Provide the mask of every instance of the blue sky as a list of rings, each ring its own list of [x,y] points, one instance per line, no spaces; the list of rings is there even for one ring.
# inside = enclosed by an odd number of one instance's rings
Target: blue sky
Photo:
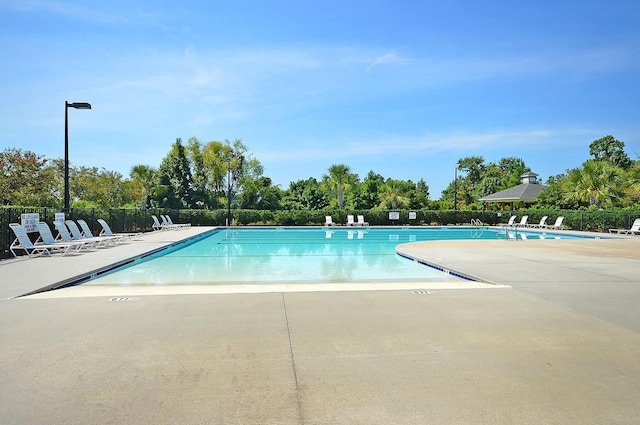
[[[0,148],[17,147],[55,158],[64,157],[64,102],[91,102],[93,110],[69,110],[70,162],[75,165],[95,166],[127,175],[134,164],[158,166],[176,138],[198,137],[202,142],[241,138],[275,183],[286,189],[290,182],[311,177],[321,178],[332,164],[344,163],[363,178],[371,169],[385,177],[427,181],[434,200],[453,178],[456,160],[471,155],[482,155],[487,162],[510,156],[520,157],[545,180],[589,159],[588,144],[608,133],[625,143],[627,152],[634,160],[640,152],[640,4],[637,0],[445,1],[314,1],[292,0],[252,1],[162,1],[114,0],[90,5],[84,1],[0,0],[0,95]]]

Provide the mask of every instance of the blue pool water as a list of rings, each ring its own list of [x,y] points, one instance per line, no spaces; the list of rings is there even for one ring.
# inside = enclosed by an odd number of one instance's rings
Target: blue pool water
[[[86,284],[101,285],[172,285],[241,284],[354,282],[392,282],[453,281],[459,278],[396,255],[395,247],[402,243],[433,240],[496,239],[505,237],[504,232],[482,228],[414,228],[410,227],[382,228],[278,228],[221,229],[204,238],[147,258],[123,268],[91,280]],[[541,238],[539,233],[532,232],[524,234],[527,239]]]

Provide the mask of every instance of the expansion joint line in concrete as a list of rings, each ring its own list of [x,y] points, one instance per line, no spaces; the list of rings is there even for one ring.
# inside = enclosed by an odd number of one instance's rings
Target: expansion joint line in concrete
[[[295,383],[297,408],[300,421],[300,425],[304,425],[304,417],[302,411],[302,404],[301,406],[299,387],[295,357],[293,351],[290,328],[288,315],[285,298],[285,293],[281,293],[285,318],[287,329],[292,366]]]

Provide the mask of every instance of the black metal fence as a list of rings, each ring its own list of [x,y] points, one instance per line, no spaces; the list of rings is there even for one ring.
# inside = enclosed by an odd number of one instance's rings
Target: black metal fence
[[[564,226],[568,229],[599,232],[607,232],[611,228],[629,229],[635,218],[640,217],[640,210],[630,211],[624,210],[610,211],[588,210],[581,211],[571,210],[542,210],[532,209],[513,212],[432,210],[397,211],[397,218],[392,218],[389,210],[374,210],[352,211],[341,210],[323,211],[284,210],[276,211],[250,210],[232,210],[232,225],[293,225],[300,226],[325,224],[325,215],[331,215],[334,223],[346,223],[348,214],[356,215],[362,214],[370,225],[446,225],[470,223],[472,219],[490,225],[506,223],[512,214],[517,214],[519,218],[528,214],[528,223],[538,223],[543,216],[548,216],[547,224],[553,224],[558,216],[564,216]],[[224,226],[227,222],[227,210],[180,210],[148,209],[72,208],[65,218],[75,220],[84,219],[96,235],[102,229],[96,219],[102,218],[107,221],[114,232],[140,232],[151,231],[153,223],[152,215],[168,214],[175,223],[190,223],[195,226]],[[24,207],[0,207],[0,258],[10,258],[9,247],[14,238],[8,223],[21,223],[21,214],[38,213],[41,221],[51,224],[59,210],[54,208]]]

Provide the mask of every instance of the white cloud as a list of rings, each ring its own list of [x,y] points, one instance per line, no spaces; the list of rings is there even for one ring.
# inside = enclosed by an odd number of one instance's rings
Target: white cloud
[[[382,65],[405,62],[406,60],[397,55],[394,51],[378,56],[366,67],[366,70],[369,71],[377,66]]]
[[[355,158],[392,155],[410,155],[414,154],[455,152],[460,154],[494,150],[512,150],[515,156],[519,156],[520,152],[541,149],[548,149],[560,143],[566,148],[573,145],[582,148],[591,137],[599,137],[599,131],[585,128],[568,128],[564,129],[524,130],[509,130],[488,132],[451,131],[422,137],[395,135],[363,141],[333,140],[331,146],[339,146],[338,150],[334,149],[310,148],[303,147],[298,149],[290,145],[287,149],[275,150],[271,149],[257,154],[260,159],[266,162],[310,161],[334,158],[338,155],[342,158]],[[304,146],[323,146],[323,141],[306,140],[299,145]]]

